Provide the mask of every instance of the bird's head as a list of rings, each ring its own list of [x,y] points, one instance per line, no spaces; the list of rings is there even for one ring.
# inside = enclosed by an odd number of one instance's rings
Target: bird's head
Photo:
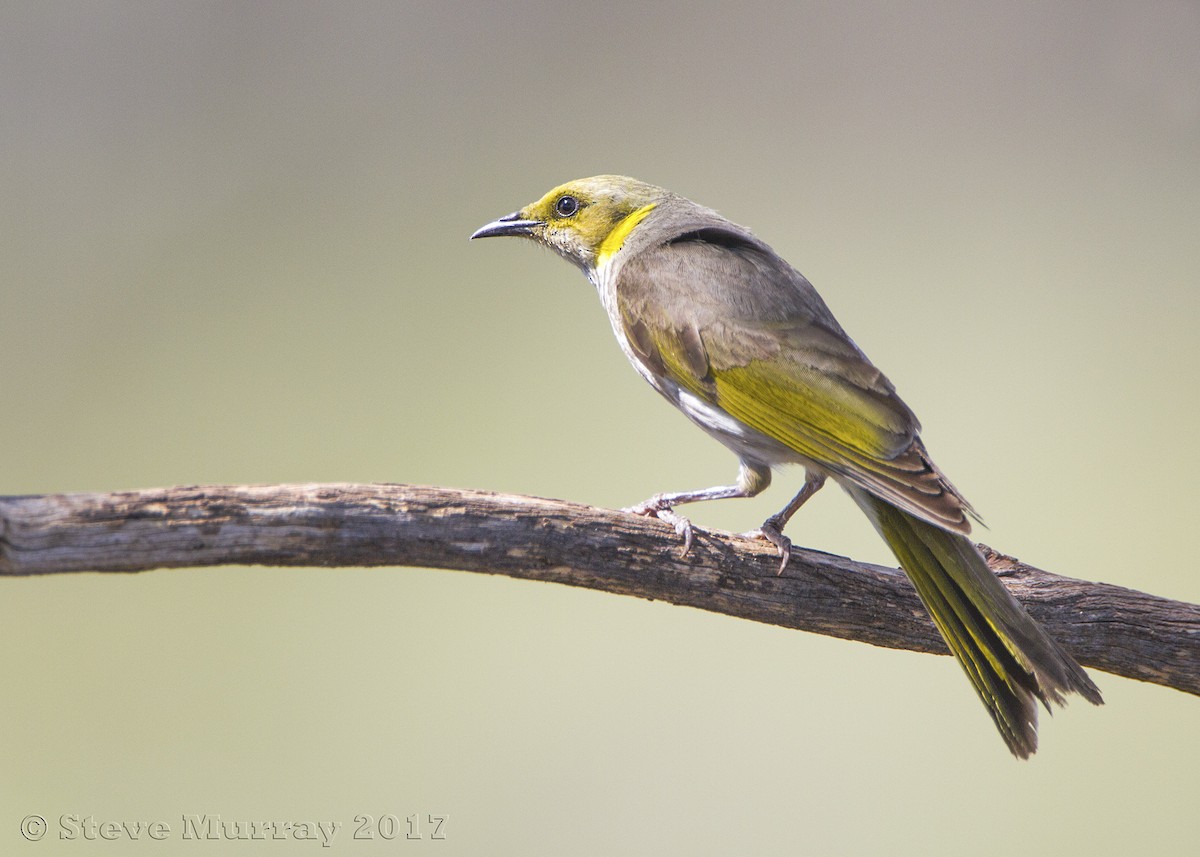
[[[634,228],[659,205],[674,197],[667,190],[624,176],[603,175],[572,181],[558,186],[536,201],[477,230],[471,237],[521,236],[530,238],[552,249],[587,272],[600,268],[619,251]]]

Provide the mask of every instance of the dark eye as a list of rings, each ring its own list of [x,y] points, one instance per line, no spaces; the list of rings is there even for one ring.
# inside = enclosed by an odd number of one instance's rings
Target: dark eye
[[[580,205],[578,199],[570,195],[565,195],[558,198],[554,205],[555,213],[559,216],[564,218],[573,216],[579,209]]]

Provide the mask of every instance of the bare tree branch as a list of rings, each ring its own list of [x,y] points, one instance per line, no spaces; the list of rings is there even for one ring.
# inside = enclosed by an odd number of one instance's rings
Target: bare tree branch
[[[778,558],[770,545],[727,533],[697,529],[695,543],[685,558],[674,530],[658,521],[566,502],[475,491],[401,485],[308,484],[263,486],[195,486],[112,493],[0,497],[0,577],[87,571],[130,572],[157,568],[244,564],[288,566],[413,566],[455,569],[554,582],[680,604],[772,624],[894,648],[946,654],[946,649],[903,572],[797,548],[784,575],[776,576]],[[1052,575],[984,547],[992,567],[1038,620],[1086,666],[1200,695],[1200,606],[1168,600],[1125,588]]]

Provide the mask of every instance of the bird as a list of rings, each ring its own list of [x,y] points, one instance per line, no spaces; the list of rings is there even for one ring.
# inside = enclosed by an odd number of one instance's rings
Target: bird
[[[1099,706],[1102,694],[1077,661],[1034,620],[993,573],[970,536],[975,510],[932,460],[920,436],[921,424],[890,382],[842,328],[811,283],[752,231],[676,193],[626,176],[600,175],[560,184],[527,206],[480,227],[470,238],[513,236],[532,240],[578,266],[597,291],[622,352],[649,384],[700,428],[738,456],[739,468],[735,484],[658,494],[624,511],[665,520],[682,536],[685,555],[694,535],[692,525],[675,507],[698,501],[753,497],[769,487],[773,469],[796,463],[804,468],[804,482],[791,501],[755,532],[777,548],[783,573],[792,545],[783,531],[789,520],[830,478],[848,493],[892,550],[1014,757],[1027,758],[1037,750],[1037,702],[1050,711],[1072,692]]]

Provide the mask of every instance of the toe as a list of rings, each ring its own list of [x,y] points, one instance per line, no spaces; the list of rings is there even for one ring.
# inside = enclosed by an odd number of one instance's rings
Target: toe
[[[680,556],[686,556],[692,545],[694,532],[690,520],[668,509],[658,511],[657,517],[661,520],[672,525],[678,535],[685,541]]]
[[[790,559],[792,541],[783,534],[773,519],[768,519],[758,532],[759,537],[763,538],[773,544],[777,549],[781,560],[777,575],[781,575],[786,568]]]

